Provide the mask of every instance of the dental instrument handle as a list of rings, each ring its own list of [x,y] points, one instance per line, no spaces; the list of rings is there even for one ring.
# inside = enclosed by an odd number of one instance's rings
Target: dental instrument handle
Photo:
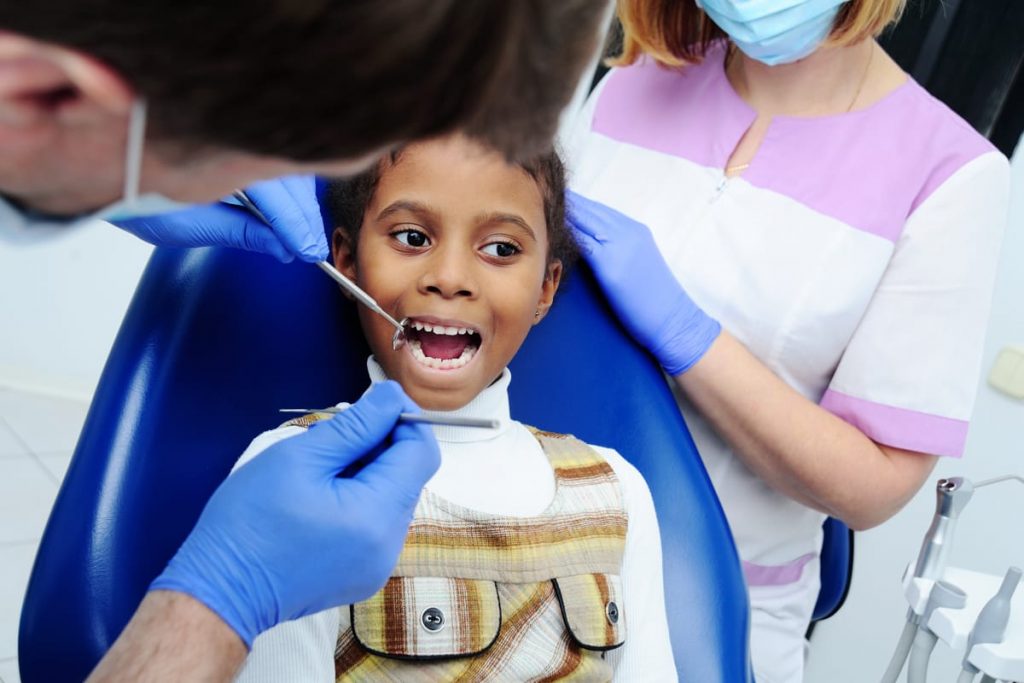
[[[368,308],[382,316],[400,332],[404,334],[404,324],[398,321],[385,311],[372,297],[334,267],[325,261],[315,263],[317,266],[361,303]]]
[[[457,416],[440,417],[427,414],[407,413],[401,413],[398,419],[402,422],[461,427],[469,427],[497,429],[500,425],[499,420],[486,418],[477,418]]]
[[[914,577],[930,580],[938,580],[943,574],[951,548],[957,519],[962,511],[973,495],[974,487],[970,480],[960,477],[939,479],[936,486],[936,510],[929,528],[925,535],[913,574]]]
[[[405,423],[418,423],[443,426],[480,428],[489,429],[496,429],[500,427],[500,420],[488,418],[476,418],[464,416],[442,416],[419,413],[408,413],[404,412],[399,414],[398,421]],[[291,413],[308,414],[321,413],[336,414],[342,412],[348,408],[330,407],[319,409],[295,408],[278,409],[282,413]]]

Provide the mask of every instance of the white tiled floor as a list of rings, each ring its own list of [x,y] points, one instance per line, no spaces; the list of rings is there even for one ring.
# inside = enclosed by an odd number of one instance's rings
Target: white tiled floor
[[[0,388],[0,683],[20,683],[16,658],[18,625],[24,593],[40,538],[59,486],[66,471],[87,410],[85,403]]]

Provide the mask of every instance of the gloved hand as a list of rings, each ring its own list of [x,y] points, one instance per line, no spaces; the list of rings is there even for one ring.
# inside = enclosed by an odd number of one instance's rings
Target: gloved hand
[[[214,493],[188,538],[150,589],[182,592],[191,595],[219,615],[250,647],[255,636],[278,623],[369,597],[384,585],[395,565],[422,488],[440,465],[440,454],[432,432],[426,425],[396,424],[399,412],[419,410],[394,381],[377,384],[349,409],[303,433],[277,443],[232,474]],[[362,470],[351,474],[363,462]]]
[[[255,184],[245,189],[246,193],[272,223],[270,227],[246,209],[221,202],[169,213],[114,221],[115,225],[152,244],[179,247],[225,246],[268,254],[287,264],[296,257],[309,262],[325,260],[329,252],[315,189],[315,178],[311,176],[291,176]]]
[[[703,356],[721,331],[721,326],[694,303],[670,270],[646,226],[607,206],[570,191],[567,195],[568,221],[583,252],[613,309],[632,336],[654,356],[669,375],[676,375],[686,371]]]

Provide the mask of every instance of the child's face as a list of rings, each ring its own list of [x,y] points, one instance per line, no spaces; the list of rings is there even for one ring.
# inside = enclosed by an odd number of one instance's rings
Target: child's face
[[[426,409],[451,410],[464,406],[498,377],[522,344],[531,327],[545,317],[560,280],[561,263],[548,263],[548,235],[541,189],[530,174],[464,138],[456,136],[406,147],[396,164],[386,166],[365,213],[354,256],[346,233],[337,229],[334,238],[334,264],[370,294],[396,319],[409,318],[408,342],[396,351],[392,349],[393,327],[377,315],[360,306],[361,323],[373,353],[391,379],[398,381],[413,400]]]

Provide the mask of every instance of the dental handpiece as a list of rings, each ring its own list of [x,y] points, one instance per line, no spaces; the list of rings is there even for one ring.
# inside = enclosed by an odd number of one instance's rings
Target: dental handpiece
[[[315,264],[351,295],[360,303],[383,317],[396,328],[392,341],[392,349],[397,349],[405,342],[405,326],[409,323],[407,318],[399,321],[389,314],[377,303],[375,299],[326,261],[322,261]],[[242,206],[267,225],[272,225],[269,220],[243,190],[237,190],[232,193]]]
[[[940,579],[945,569],[952,544],[956,523],[960,514],[973,495],[975,487],[970,480],[962,477],[952,477],[938,480],[936,488],[936,510],[929,528],[924,538],[913,574],[915,578],[934,580]]]
[[[935,581],[942,577],[951,548],[957,519],[973,495],[974,487],[970,480],[960,477],[939,479],[936,486],[936,510],[929,528],[924,538],[912,576],[918,578]],[[923,615],[918,614],[910,607],[907,611],[905,624],[887,668],[879,683],[895,683],[908,659]]]

